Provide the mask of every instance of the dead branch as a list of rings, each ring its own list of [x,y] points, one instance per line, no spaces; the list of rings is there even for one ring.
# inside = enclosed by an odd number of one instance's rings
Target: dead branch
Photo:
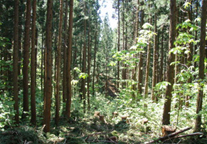
[[[160,141],[162,141],[172,138],[181,133],[191,129],[193,127],[189,127],[187,128],[186,128],[177,132],[172,133],[166,136],[158,138],[157,140],[149,141],[151,142],[147,142],[144,144],[149,144],[154,143]]]

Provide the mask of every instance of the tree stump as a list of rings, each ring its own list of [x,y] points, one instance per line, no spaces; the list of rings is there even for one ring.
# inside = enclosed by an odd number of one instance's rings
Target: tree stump
[[[162,125],[162,135],[163,137],[172,133],[176,131],[176,128],[174,128],[171,126],[164,125],[163,127]]]
[[[95,111],[94,113],[94,117],[95,117],[99,118],[100,114],[100,112],[99,111]]]

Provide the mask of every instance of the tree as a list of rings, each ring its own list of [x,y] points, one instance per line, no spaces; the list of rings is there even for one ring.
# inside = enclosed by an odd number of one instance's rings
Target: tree
[[[200,52],[199,69],[199,79],[202,81],[204,78],[204,67],[205,51],[205,45],[206,41],[205,43],[206,31],[206,17],[207,9],[206,11],[207,5],[207,0],[203,0],[202,3],[202,10],[201,23],[201,27],[200,44]],[[204,87],[201,81],[200,87],[197,98],[197,106],[196,113],[197,115],[195,123],[195,127],[194,131],[200,131],[201,127],[201,114],[198,113],[202,110],[203,96],[203,87]]]
[[[69,21],[69,27],[68,31],[69,29],[68,44],[68,58],[67,65],[68,63],[67,68],[67,73],[68,71],[67,76],[67,96],[66,111],[67,118],[70,118],[70,114],[71,102],[72,93],[71,84],[71,76],[70,72],[71,68],[72,47],[72,38],[73,30],[72,32],[73,28],[73,0],[70,0],[70,6]]]
[[[56,108],[55,117],[55,122],[57,126],[59,121],[59,117],[60,101],[60,92],[59,94],[60,88],[60,72],[61,66],[60,68],[61,64],[61,52],[62,36],[62,28],[63,12],[63,0],[60,0],[59,15],[59,23],[58,42],[57,51],[56,64],[57,62],[56,69],[56,84],[55,95],[55,99],[56,103],[55,104]]]
[[[23,114],[23,118],[25,118],[26,114],[24,113],[29,111],[29,106],[28,89],[29,89],[28,84],[28,71],[29,59],[29,55],[30,39],[30,27],[31,11],[31,0],[27,0],[27,6],[26,15],[25,28],[24,39],[23,56],[23,112],[24,110]]]
[[[14,73],[13,78],[13,82],[14,88],[13,86],[14,96],[15,105],[14,103],[15,117],[15,121],[18,125],[19,121],[19,112],[18,97],[19,93],[18,86],[18,59],[19,61],[18,55],[19,47],[18,49],[19,44],[18,46],[19,36],[19,32],[18,34],[19,30],[18,28],[19,20],[19,0],[15,0],[15,8],[14,12],[15,16],[14,23],[14,42],[13,59],[13,73]]]
[[[36,0],[33,0],[33,9],[32,26],[32,40],[31,57],[31,122],[34,126],[36,123],[36,99],[35,97],[36,93],[36,89],[35,91],[36,87],[36,60],[35,55],[36,57],[35,51],[36,35]]]
[[[157,36],[158,38],[157,33],[154,37],[154,42],[153,57],[153,70],[152,85],[152,94],[151,92],[152,96],[152,100],[155,101],[156,99],[155,95],[154,94],[154,88],[156,84],[157,74],[157,51],[158,47],[157,40],[158,40]],[[156,34],[157,32],[157,17],[155,13],[154,18],[154,28],[155,26],[154,31]]]
[[[175,61],[175,55],[174,57],[173,53],[169,53],[168,57],[167,72],[167,82],[169,82],[169,84],[167,86],[165,94],[165,100],[163,112],[162,123],[163,125],[167,125],[170,124],[170,113],[169,113],[171,110],[171,103],[172,93],[171,93],[173,88],[174,80],[174,65],[170,64]],[[170,0],[170,21],[169,38],[169,49],[170,51],[173,47],[174,49],[174,44],[176,33],[176,0]]]
[[[45,58],[45,70],[44,95],[44,122],[45,126],[44,130],[45,132],[49,132],[50,130],[50,126],[51,110],[51,106],[52,88],[52,10],[53,2],[52,0],[48,0],[47,3],[47,12],[46,29],[46,41]]]

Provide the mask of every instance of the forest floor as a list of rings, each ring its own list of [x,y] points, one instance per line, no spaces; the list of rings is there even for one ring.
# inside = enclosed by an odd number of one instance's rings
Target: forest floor
[[[85,119],[77,119],[77,121],[72,121],[69,123],[62,123],[57,127],[52,128],[50,133],[45,133],[42,131],[43,127],[33,128],[29,126],[22,126],[8,129],[4,132],[0,132],[0,143],[3,144],[88,144],[86,143],[95,144],[103,144],[108,143],[108,144],[112,143],[119,144],[138,144],[148,142],[156,138],[152,136],[154,135],[152,131],[146,127],[141,131],[136,128],[131,126],[130,124],[125,121],[120,121],[116,124],[112,123],[102,122],[97,118],[87,118],[89,119],[83,118]],[[162,143],[166,143],[199,144],[206,144],[207,140],[206,138],[199,139],[194,136],[194,137],[178,139],[174,139],[162,142]]]
[[[104,143],[113,144],[137,144],[149,142],[158,138],[161,137],[161,125],[153,121],[159,121],[160,113],[158,110],[162,109],[158,105],[152,106],[148,106],[148,112],[145,113],[150,115],[143,119],[143,110],[136,107],[127,110],[128,114],[131,110],[131,116],[126,120],[122,119],[123,117],[121,112],[114,115],[108,111],[110,102],[111,106],[117,104],[117,102],[114,103],[103,98],[101,102],[98,98],[99,107],[103,110],[108,113],[103,114],[102,110],[100,115],[104,115],[104,120],[96,115],[94,117],[95,108],[85,115],[81,113],[77,110],[73,110],[71,114],[71,119],[67,120],[63,118],[61,118],[58,126],[55,126],[54,119],[51,122],[51,133],[43,133],[44,126],[39,122],[36,127],[30,125],[29,122],[21,123],[21,125],[17,127],[5,127],[4,131],[0,129],[0,144],[106,144]],[[170,140],[156,143],[167,143],[198,144],[206,144],[207,142],[206,133],[204,132],[203,136],[193,136],[181,138],[175,138]],[[118,90],[113,82],[113,79],[109,78],[107,83],[107,87],[102,87],[103,91],[107,90],[108,95],[113,99],[117,96]],[[183,125],[178,128],[178,132],[182,128],[192,126],[192,123],[184,120]],[[182,135],[192,133],[192,129],[186,132],[180,134]],[[128,108],[124,102],[123,108]],[[103,107],[101,107],[101,103],[105,103]],[[157,109],[153,108],[157,107]]]

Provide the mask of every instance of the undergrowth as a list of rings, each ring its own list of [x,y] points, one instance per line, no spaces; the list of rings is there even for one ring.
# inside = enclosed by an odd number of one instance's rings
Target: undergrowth
[[[50,133],[44,133],[43,130],[44,126],[40,125],[36,127],[33,127],[26,124],[15,127],[6,128],[0,132],[0,144],[27,144],[31,143],[38,144],[51,144],[56,143],[61,144],[72,143],[70,144],[99,143],[142,143],[147,142],[160,137],[161,135],[161,129],[162,113],[164,101],[161,97],[158,102],[153,102],[149,99],[142,99],[134,101],[134,100],[128,98],[127,100],[120,96],[113,99],[110,97],[105,97],[101,94],[97,93],[96,97],[91,97],[91,110],[85,114],[81,111],[82,107],[79,103],[79,101],[74,99],[72,107],[71,120],[67,121],[62,117],[60,121],[59,126],[55,126],[53,120],[51,123],[53,128]],[[176,99],[176,95],[175,95],[172,103],[173,111],[171,111],[171,123],[173,127],[177,127],[177,130],[187,127],[192,127],[195,119],[195,111],[196,103],[191,102],[189,107],[182,106],[178,106],[178,100]],[[184,143],[193,142],[201,142],[199,143],[207,142],[207,139],[205,138],[199,140],[197,137],[194,137],[190,139],[182,139],[176,140]],[[101,122],[98,118],[94,117],[94,111],[100,111],[101,115],[104,115],[105,122]],[[117,112],[119,116],[114,116],[112,112]],[[205,124],[203,124],[203,132],[206,132]],[[122,119],[123,115],[127,117],[127,121]],[[192,130],[185,132],[188,133],[192,133],[194,129],[190,129]],[[204,106],[206,102],[204,99]]]

